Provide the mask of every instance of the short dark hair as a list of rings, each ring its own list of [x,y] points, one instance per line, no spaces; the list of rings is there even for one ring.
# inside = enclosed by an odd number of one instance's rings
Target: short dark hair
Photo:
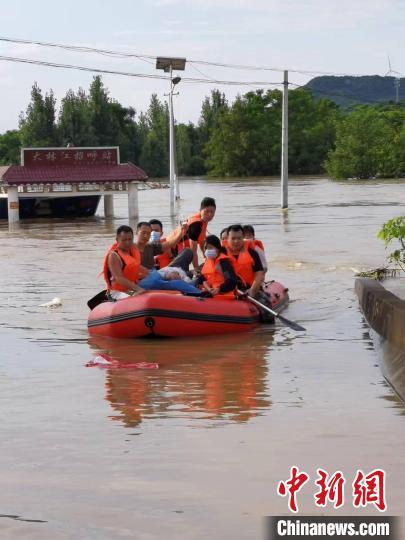
[[[204,248],[209,244],[214,246],[218,251],[222,253],[226,253],[226,252],[225,248],[221,246],[221,243],[219,238],[215,235],[208,235],[205,240],[204,243]]]
[[[229,230],[229,226],[224,228],[223,228],[220,233],[220,237],[222,237],[223,233],[225,233],[225,231],[228,235]]]
[[[203,208],[209,207],[211,206],[216,208],[216,203],[214,198],[208,197],[204,197],[201,202],[200,206],[200,210],[205,209]]]
[[[243,233],[251,233],[254,237],[255,235],[255,231],[253,226],[251,225],[244,225],[243,228]]]
[[[118,227],[116,233],[116,237],[117,237],[122,233],[126,234],[127,233],[131,233],[133,236],[133,230],[130,226],[124,225],[122,225]]]
[[[244,231],[243,228],[241,224],[233,224],[235,225],[231,225],[228,229],[228,233],[232,232],[231,231],[235,232],[239,232],[240,231],[243,235]]]
[[[145,221],[142,221],[138,223],[136,229],[137,233],[141,228],[142,226],[146,226],[150,228],[150,223]]]
[[[162,230],[163,230],[163,226],[161,221],[157,219],[152,219],[149,221],[149,225],[159,225],[161,229]]]

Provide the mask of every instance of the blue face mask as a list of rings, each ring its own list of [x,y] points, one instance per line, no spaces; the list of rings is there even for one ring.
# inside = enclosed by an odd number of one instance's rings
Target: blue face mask
[[[159,241],[159,240],[161,236],[161,232],[156,231],[152,231],[151,234],[150,241],[153,242]]]
[[[205,257],[209,259],[214,259],[217,257],[218,253],[217,249],[213,248],[211,249],[206,249],[204,255],[205,253]]]

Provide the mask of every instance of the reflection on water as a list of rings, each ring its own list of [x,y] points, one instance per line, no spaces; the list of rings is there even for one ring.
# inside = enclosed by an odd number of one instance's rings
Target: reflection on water
[[[106,398],[117,413],[112,419],[121,420],[127,427],[135,427],[146,418],[171,418],[179,416],[195,419],[218,420],[229,422],[245,422],[261,413],[271,405],[266,379],[268,370],[268,352],[272,342],[272,334],[268,332],[248,337],[244,335],[234,336],[215,336],[204,339],[158,340],[114,340],[97,336],[89,337],[89,345],[97,352],[106,353],[112,358],[121,362],[156,362],[160,369],[151,371],[132,369],[106,369]]]

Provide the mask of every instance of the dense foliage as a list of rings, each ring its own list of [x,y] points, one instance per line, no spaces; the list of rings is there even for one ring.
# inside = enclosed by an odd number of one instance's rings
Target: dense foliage
[[[335,148],[330,151],[325,165],[328,172],[333,178],[343,178],[354,177],[361,178],[384,177],[400,177],[405,175],[405,106],[401,104],[387,104],[389,105],[366,106],[359,106],[344,114],[337,125]]]
[[[89,90],[68,91],[62,100],[58,111],[52,90],[44,94],[37,84],[32,87],[31,100],[25,112],[20,115],[18,130],[8,131],[0,136],[0,164],[19,163],[20,147],[66,146],[69,142],[75,146],[120,146],[121,162],[130,161],[140,165],[152,177],[168,176],[168,106],[153,93],[147,111],[139,113],[132,107],[125,107],[111,97],[100,76],[93,78]],[[352,177],[401,176],[405,175],[405,108],[402,104],[364,105],[342,111],[332,100],[316,98],[308,89],[296,89],[289,92],[289,169],[292,174],[317,174],[326,171],[333,177],[344,178]],[[219,90],[214,90],[203,100],[199,121],[195,124],[177,123],[176,128],[177,162],[179,175],[246,176],[279,174],[281,146],[281,107],[282,93],[278,90],[256,90],[239,96],[230,104]]]
[[[401,216],[392,219],[384,223],[378,235],[380,239],[384,240],[386,247],[392,243],[396,247],[387,257],[389,262],[393,263],[404,271],[405,271],[405,216]]]

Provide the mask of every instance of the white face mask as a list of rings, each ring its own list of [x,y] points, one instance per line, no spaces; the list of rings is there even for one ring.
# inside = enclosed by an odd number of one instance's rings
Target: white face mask
[[[217,249],[213,248],[211,249],[206,249],[204,255],[205,253],[205,257],[209,259],[214,259],[217,257],[218,253]]]
[[[156,231],[152,231],[151,234],[150,241],[153,242],[159,241],[159,240],[161,236],[161,232]]]

